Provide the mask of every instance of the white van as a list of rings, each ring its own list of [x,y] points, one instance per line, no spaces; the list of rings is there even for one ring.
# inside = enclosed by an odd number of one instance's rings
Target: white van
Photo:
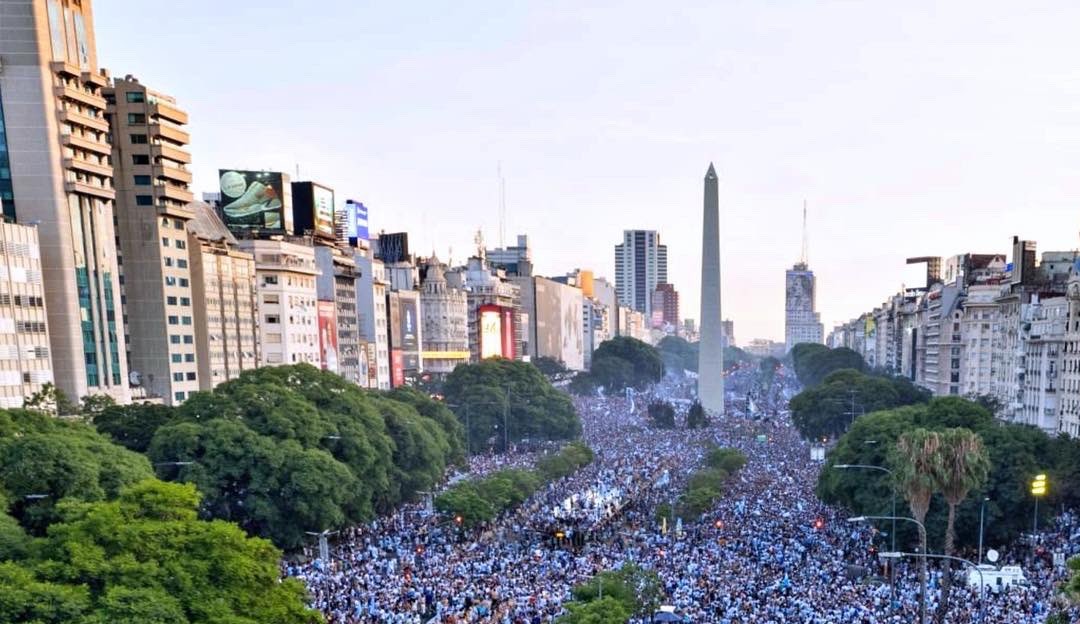
[[[1028,582],[1020,566],[1004,566],[999,569],[992,565],[984,564],[979,566],[983,582],[987,590],[997,594],[1010,586],[1027,586]],[[979,588],[980,582],[980,574],[974,570],[969,569],[967,580],[969,587]]]

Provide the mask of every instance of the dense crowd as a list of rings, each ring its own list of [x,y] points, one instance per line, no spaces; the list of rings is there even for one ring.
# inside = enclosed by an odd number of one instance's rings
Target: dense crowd
[[[666,599],[686,621],[726,624],[843,622],[880,624],[918,621],[919,591],[914,562],[898,564],[894,583],[867,581],[882,574],[882,564],[871,553],[872,528],[848,523],[840,512],[818,502],[813,491],[820,465],[810,461],[810,449],[791,426],[785,410],[791,381],[779,375],[773,387],[752,389],[753,374],[733,374],[728,384],[743,395],[754,391],[752,415],[735,408],[704,431],[650,430],[643,409],[652,398],[680,401],[689,397],[689,386],[672,382],[637,397],[594,397],[576,400],[586,439],[597,459],[573,475],[546,486],[523,505],[492,523],[468,531],[419,504],[341,534],[328,560],[290,566],[287,573],[305,579],[315,604],[330,624],[480,622],[540,624],[559,617],[574,585],[630,561],[658,572]],[[1080,547],[1070,536],[1080,528],[1077,518],[1066,513],[1041,536],[1040,551],[1028,547],[1005,553],[1006,560],[1022,564],[1031,585],[986,594],[985,621],[997,624],[1033,624],[1046,620],[1053,584],[1064,576],[1050,561],[1050,552],[1077,553]],[[688,474],[701,463],[705,441],[742,450],[750,461],[729,483],[723,497],[701,518],[685,518],[682,532],[661,532],[654,519],[657,505],[674,502]],[[980,622],[980,594],[956,577],[947,623]],[[476,473],[532,463],[539,453],[522,453],[514,457],[473,459]],[[927,611],[936,609],[942,572],[931,571]],[[579,549],[552,542],[556,529],[572,544],[575,533],[587,538]]]

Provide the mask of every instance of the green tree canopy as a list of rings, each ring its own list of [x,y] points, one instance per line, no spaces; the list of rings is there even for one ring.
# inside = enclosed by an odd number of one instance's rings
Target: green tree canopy
[[[828,375],[821,384],[805,389],[790,401],[793,422],[805,438],[814,439],[839,436],[862,414],[929,400],[929,393],[917,389],[905,379],[870,376],[853,369],[841,369]]]
[[[216,623],[257,624],[267,622],[302,624],[321,622],[321,616],[305,607],[305,590],[297,579],[280,580],[279,552],[266,540],[248,537],[234,525],[221,521],[205,522],[197,519],[198,495],[193,486],[147,480],[125,488],[115,501],[86,503],[67,501],[58,506],[62,519],[51,526],[47,536],[36,541],[24,561],[0,563],[0,621],[66,624],[145,623],[178,624]]]
[[[698,344],[689,342],[678,336],[669,335],[661,339],[656,347],[662,359],[665,370],[672,371],[680,374],[684,371],[698,372]]]
[[[799,381],[804,387],[810,388],[823,382],[830,373],[844,369],[851,369],[861,372],[866,370],[867,366],[861,355],[854,351],[845,347],[830,349],[823,345],[811,343],[799,343],[793,348],[791,353],[796,374]]]
[[[500,449],[508,438],[511,443],[524,439],[565,440],[577,437],[581,431],[580,421],[568,396],[554,388],[535,366],[529,363],[493,358],[478,363],[458,366],[447,378],[443,388],[447,404],[467,427],[470,447],[474,452],[492,445]]]
[[[642,389],[660,380],[664,373],[664,363],[659,351],[655,348],[639,340],[624,336],[620,336],[601,343],[592,356],[591,374],[595,379],[597,384],[611,391],[623,390],[627,387]]]

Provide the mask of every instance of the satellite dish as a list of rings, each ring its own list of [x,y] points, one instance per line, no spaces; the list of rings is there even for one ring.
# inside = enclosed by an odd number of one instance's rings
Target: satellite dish
[[[131,386],[137,387],[141,385],[141,374],[137,371],[130,371],[129,376],[129,382]]]
[[[987,551],[986,556],[987,560],[992,563],[996,563],[999,559],[1000,555],[999,555],[998,551],[994,550],[995,549],[991,549]]]

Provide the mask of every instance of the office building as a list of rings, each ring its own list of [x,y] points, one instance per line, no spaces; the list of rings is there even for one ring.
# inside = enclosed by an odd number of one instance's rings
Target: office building
[[[532,256],[527,235],[517,235],[517,245],[504,247],[487,249],[484,256],[491,267],[504,270],[507,276],[523,277],[532,276]]]
[[[200,388],[196,346],[186,340],[192,335],[194,320],[189,253],[187,247],[187,224],[192,215],[189,206],[193,196],[188,187],[192,177],[186,166],[192,161],[186,150],[188,135],[184,128],[189,118],[171,97],[153,91],[129,75],[104,90],[112,139],[118,256],[123,277],[122,298],[130,384],[134,398],[159,398],[167,404],[177,404]]]
[[[37,224],[51,353],[57,387],[73,399],[102,392],[125,404],[130,398],[121,310],[119,274],[113,220],[114,189],[105,95],[110,80],[97,66],[91,0],[6,0],[0,7],[0,120],[0,154],[5,154],[7,162],[0,166],[0,195],[6,220]]]
[[[680,310],[679,303],[679,294],[672,284],[662,283],[657,285],[652,295],[652,305],[651,328],[656,329],[669,329],[671,333],[675,333],[678,327]]]
[[[358,248],[353,253],[359,275],[356,284],[357,312],[361,340],[365,341],[368,349],[368,388],[383,390],[391,390],[390,352],[389,347],[387,297],[389,283],[386,278],[383,263],[372,255],[368,249]]]
[[[361,376],[362,369],[361,358],[366,359],[366,353],[361,353],[360,332],[357,311],[357,282],[358,272],[352,250],[343,250],[333,246],[319,244],[314,249],[316,262],[319,272],[316,282],[319,311],[320,364],[323,369],[337,373],[352,382],[366,387],[367,380]]]
[[[200,391],[210,391],[218,384],[237,378],[242,372],[259,367],[259,334],[255,260],[251,254],[240,250],[238,243],[209,204],[194,201],[190,206],[192,217],[187,223],[188,251],[191,272],[198,387]]]
[[[615,246],[615,282],[620,304],[643,313],[647,319],[652,319],[652,295],[658,284],[668,283],[667,266],[667,246],[660,244],[659,233],[651,230],[625,230],[623,242]]]
[[[785,307],[785,345],[788,352],[798,343],[822,343],[824,338],[823,324],[820,319],[820,315],[816,310],[816,278],[805,262],[799,262],[786,272]]]
[[[315,263],[314,249],[303,239],[285,240],[283,236],[267,239],[244,239],[239,241],[239,248],[255,257],[258,315],[260,364],[269,366],[305,363],[317,367],[321,365],[316,284],[318,269]]]
[[[7,222],[0,222],[0,300],[0,408],[6,409],[22,407],[24,398],[40,391],[43,385],[53,381],[44,287],[42,283],[41,260],[36,228]]]

